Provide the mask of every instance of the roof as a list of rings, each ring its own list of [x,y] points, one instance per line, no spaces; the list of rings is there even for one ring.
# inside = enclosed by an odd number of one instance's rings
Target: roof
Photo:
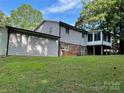
[[[18,28],[13,27],[9,26],[5,26],[8,28],[8,31],[17,33],[17,32],[31,35],[40,37],[52,39],[56,40],[61,37],[57,36],[56,36],[43,33],[39,32],[37,32],[29,30]]]
[[[83,29],[78,28],[74,26],[68,24],[60,21],[59,23],[61,26],[65,26],[66,27],[77,31],[82,33],[87,34],[87,33],[88,32]]]
[[[87,31],[86,31],[82,29],[80,29],[74,26],[68,24],[61,21],[56,21],[48,20],[44,20],[40,23],[39,27],[38,25],[37,28],[33,31],[35,31],[45,22],[52,22],[57,23],[62,26],[75,30],[82,33],[87,34]]]
[[[33,30],[35,31],[45,22],[50,22],[59,23],[59,21],[55,21],[49,20],[44,20]]]

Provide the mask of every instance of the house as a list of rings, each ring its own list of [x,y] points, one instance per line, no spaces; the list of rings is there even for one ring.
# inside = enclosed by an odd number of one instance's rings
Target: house
[[[20,55],[39,56],[74,56],[91,55],[110,54],[111,50],[112,41],[111,38],[111,34],[108,34],[110,33],[100,31],[88,32],[82,29],[80,29],[60,21],[55,21],[45,20],[41,22],[41,23],[34,31],[30,31],[28,30],[11,27],[7,26],[6,28],[0,28],[0,55]]]
[[[110,54],[111,50],[112,42],[112,38],[110,33],[101,31],[96,31],[88,32],[82,29],[80,29],[60,21],[61,22],[54,21],[44,20],[35,30],[35,32],[39,32],[49,34],[56,36],[58,36],[60,37],[59,42],[59,54],[60,56],[77,55],[81,56],[82,55],[97,55],[106,54]]]

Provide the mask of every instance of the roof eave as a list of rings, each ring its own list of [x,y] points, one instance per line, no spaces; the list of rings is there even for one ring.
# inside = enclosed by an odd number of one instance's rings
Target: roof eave
[[[43,33],[33,31],[19,28],[12,27],[10,26],[5,26],[7,27],[9,31],[17,33],[18,32],[31,35],[45,38],[49,38],[52,39],[57,40],[61,37],[57,36],[51,35]]]
[[[59,21],[59,23],[61,26],[65,26],[66,27],[77,31],[82,33],[87,34],[87,31],[86,31],[82,29],[80,29],[74,26],[68,24],[61,21]]]

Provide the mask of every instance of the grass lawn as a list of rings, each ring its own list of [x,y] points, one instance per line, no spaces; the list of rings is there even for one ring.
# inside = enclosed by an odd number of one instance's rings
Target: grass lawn
[[[0,58],[0,93],[124,93],[124,56],[93,56],[73,57],[59,57],[61,58],[53,57],[24,57],[11,56],[4,58]]]

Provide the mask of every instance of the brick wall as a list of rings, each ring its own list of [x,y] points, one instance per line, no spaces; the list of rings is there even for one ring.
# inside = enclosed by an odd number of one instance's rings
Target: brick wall
[[[63,56],[80,56],[86,54],[86,50],[84,50],[82,53],[82,49],[83,49],[87,48],[85,47],[80,45],[72,44],[68,43],[60,42],[60,55]]]

